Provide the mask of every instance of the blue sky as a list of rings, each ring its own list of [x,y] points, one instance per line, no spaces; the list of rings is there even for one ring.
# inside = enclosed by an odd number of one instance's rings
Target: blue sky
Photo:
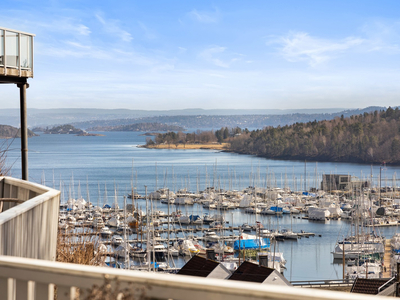
[[[117,108],[140,109],[231,108],[235,109],[252,108],[274,109],[305,108],[364,107],[372,105],[400,106],[400,1],[324,1],[279,0],[241,1],[150,1],[95,1],[77,0],[51,1],[3,0],[0,12],[0,26],[35,33],[35,77],[29,80],[28,108]],[[15,86],[1,86],[0,106],[4,108],[18,107],[18,91]]]

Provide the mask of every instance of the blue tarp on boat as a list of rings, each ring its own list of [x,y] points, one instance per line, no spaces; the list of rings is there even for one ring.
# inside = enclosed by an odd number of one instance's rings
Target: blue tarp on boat
[[[274,206],[270,207],[270,210],[277,212],[282,212],[283,210],[283,208],[281,207]]]
[[[189,218],[191,222],[192,220],[192,222],[197,220],[201,217],[198,215],[190,215]]]
[[[261,248],[262,249],[269,248],[270,246],[270,239],[268,238],[262,238],[260,239],[250,239],[240,240],[240,249],[257,249]],[[239,240],[236,240],[234,243],[234,250],[239,250]]]
[[[317,195],[314,193],[306,192],[302,192],[302,195],[315,197]]]

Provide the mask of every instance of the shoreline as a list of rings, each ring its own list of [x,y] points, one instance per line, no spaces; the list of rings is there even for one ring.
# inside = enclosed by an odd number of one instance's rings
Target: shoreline
[[[253,153],[246,153],[239,151],[235,151],[230,148],[230,143],[225,143],[191,144],[165,144],[143,145],[138,145],[137,148],[158,149],[195,150],[199,149],[204,150],[219,150],[223,152],[239,154],[240,155],[248,155],[268,159],[274,160],[295,161],[311,163],[320,162],[341,163],[345,163],[367,165],[379,165],[382,163],[372,162],[368,162],[352,160],[330,160],[325,157],[301,157],[290,157],[286,156],[276,157],[268,157],[260,155]],[[400,164],[396,163],[390,163],[390,162],[385,165],[392,166],[399,166]]]
[[[180,143],[182,144],[168,144],[148,145],[138,145],[137,147],[141,148],[154,149],[167,149],[188,150],[199,149],[208,150],[225,150],[229,149],[230,144],[229,143],[213,144],[215,143],[203,144],[184,144]]]

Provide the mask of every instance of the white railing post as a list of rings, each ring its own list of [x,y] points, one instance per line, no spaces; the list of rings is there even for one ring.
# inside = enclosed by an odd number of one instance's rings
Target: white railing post
[[[15,282],[16,280],[12,278],[8,278],[7,285],[7,300],[15,300],[16,292],[16,286]]]

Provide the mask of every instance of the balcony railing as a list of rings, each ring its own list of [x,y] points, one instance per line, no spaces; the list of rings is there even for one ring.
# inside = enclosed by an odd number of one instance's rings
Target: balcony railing
[[[6,255],[49,260],[55,260],[57,239],[58,221],[60,192],[56,190],[30,182],[9,177],[0,177],[0,255]]]
[[[0,75],[8,76],[29,77],[33,77],[33,39],[35,35],[32,34],[0,27]]]
[[[93,297],[97,293],[103,293],[107,290],[114,294],[113,299],[118,299],[116,291],[125,291],[125,293],[136,294],[135,299],[166,299],[215,300],[225,299],[234,300],[267,299],[271,300],[289,299],[304,300],[320,299],[361,300],[372,299],[379,300],[388,299],[385,297],[364,295],[314,289],[301,288],[262,284],[187,276],[114,269],[110,268],[80,265],[5,256],[0,256],[0,288],[2,295],[5,299],[23,300],[28,299],[36,300],[54,299],[56,293],[58,300],[73,299],[98,299]]]

